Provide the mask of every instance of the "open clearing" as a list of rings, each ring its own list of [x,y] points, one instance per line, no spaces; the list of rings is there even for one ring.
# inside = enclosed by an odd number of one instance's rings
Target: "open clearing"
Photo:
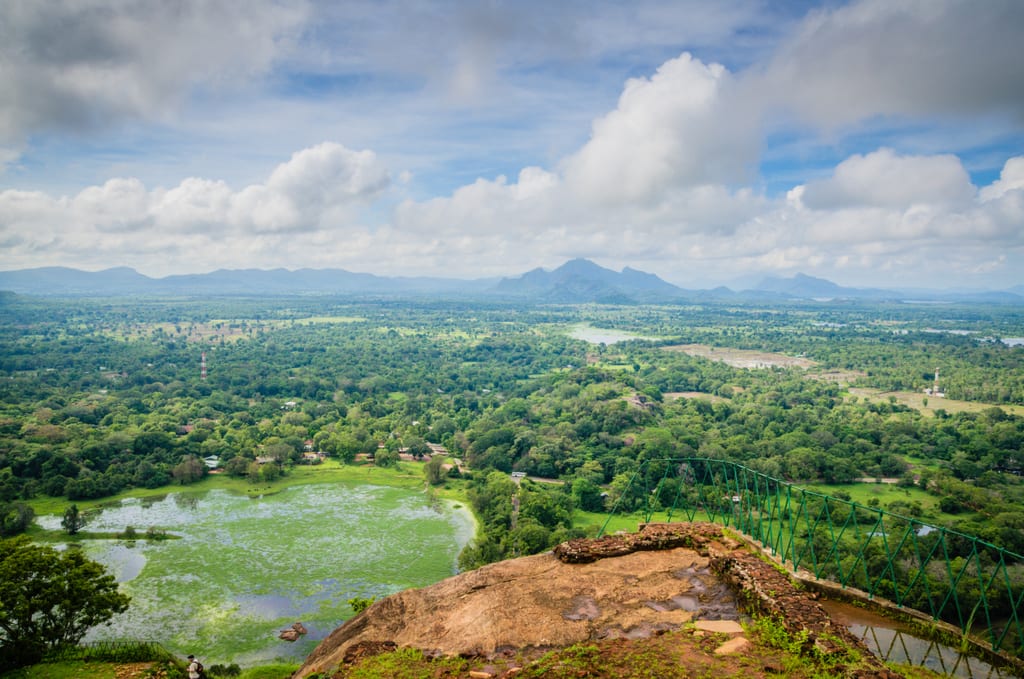
[[[818,364],[808,358],[791,356],[779,353],[719,347],[700,344],[669,345],[663,348],[667,351],[683,352],[688,355],[723,362],[734,367],[747,368],[792,367],[809,368]]]
[[[713,403],[718,403],[729,402],[730,399],[720,396],[704,392],[694,391],[688,391],[686,392],[668,392],[663,394],[663,398],[669,401],[681,399],[700,399],[707,400]]]
[[[957,413],[962,412],[979,413],[996,406],[1007,413],[1024,416],[1024,406],[1008,404],[991,404],[936,397],[917,392],[897,391],[884,391],[879,389],[865,388],[849,388],[849,393],[853,396],[860,397],[875,403],[888,402],[891,396],[899,403],[924,413],[934,415],[936,411],[942,410],[948,413]]]

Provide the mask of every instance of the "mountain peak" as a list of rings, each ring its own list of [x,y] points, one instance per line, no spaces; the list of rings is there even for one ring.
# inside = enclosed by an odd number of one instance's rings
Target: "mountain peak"
[[[680,289],[654,275],[626,267],[621,273],[603,267],[585,258],[574,258],[551,271],[535,269],[516,278],[505,278],[496,286],[496,291],[505,294],[528,296],[554,302],[589,302],[630,303],[678,296]]]

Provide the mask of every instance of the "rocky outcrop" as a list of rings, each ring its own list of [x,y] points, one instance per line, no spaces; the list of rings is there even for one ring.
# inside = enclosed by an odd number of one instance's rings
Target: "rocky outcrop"
[[[553,552],[496,563],[451,578],[419,590],[407,590],[378,601],[326,637],[293,676],[298,679],[317,672],[326,672],[372,653],[400,647],[416,647],[428,655],[495,656],[532,649],[538,651],[595,639],[636,639],[678,628],[694,619],[738,618],[732,586],[741,591],[742,598],[755,608],[778,617],[795,631],[808,630],[808,644],[828,653],[837,638],[871,656],[844,628],[833,627],[825,611],[812,599],[795,588],[786,575],[738,541],[724,536],[721,527],[713,524],[647,524],[636,533],[591,540],[573,540],[558,546]],[[736,653],[743,642],[734,642],[721,653]],[[879,663],[875,673],[863,676],[886,677],[886,671]]]
[[[785,571],[750,549],[742,548],[742,543],[723,536],[721,526],[709,523],[642,524],[637,533],[611,536],[596,540],[579,539],[555,547],[555,554],[567,562],[585,562],[648,550],[685,545],[708,557],[711,568],[741,596],[747,612],[764,614],[777,619],[793,634],[806,633],[806,650],[824,654],[844,653],[847,648],[858,649],[865,658],[865,665],[870,669],[859,676],[881,679],[900,676],[885,668],[844,625],[835,624],[814,595],[799,589]]]
[[[418,647],[428,654],[473,656],[498,654],[511,649],[542,649],[560,647],[591,639],[620,637],[636,638],[679,627],[693,618],[703,599],[718,599],[729,594],[710,570],[708,558],[684,547],[654,552],[635,553],[583,563],[564,563],[551,553],[500,562],[452,577],[427,588],[404,591],[378,601],[329,635],[308,658],[295,677],[326,671],[342,663],[351,648],[391,641],[401,647]]]
[[[569,541],[556,546],[553,551],[556,557],[565,563],[588,563],[601,559],[615,557],[639,551],[652,551],[683,547],[705,552],[708,544],[714,541],[724,541],[731,549],[739,545],[736,541],[724,538],[721,527],[710,523],[670,523],[668,524],[642,524],[637,533],[607,536],[595,539],[583,538]]]

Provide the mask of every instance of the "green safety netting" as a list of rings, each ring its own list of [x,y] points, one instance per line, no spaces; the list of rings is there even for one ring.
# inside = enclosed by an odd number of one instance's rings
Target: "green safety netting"
[[[915,519],[807,490],[730,461],[702,458],[643,461],[625,488],[614,489],[613,508],[601,531],[602,535],[614,514],[637,513],[645,521],[708,521],[722,523],[760,542],[767,551],[793,570],[801,568],[819,578],[864,591],[871,597],[881,597],[958,626],[961,631],[981,638],[994,650],[1024,656],[1024,558],[980,539]]]

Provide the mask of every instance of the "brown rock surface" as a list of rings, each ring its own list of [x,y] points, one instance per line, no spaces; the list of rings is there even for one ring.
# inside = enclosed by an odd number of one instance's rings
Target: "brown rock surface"
[[[700,620],[695,622],[695,628],[699,630],[716,633],[720,633],[732,635],[737,635],[742,634],[744,630],[738,622],[727,620]]]
[[[417,647],[429,653],[448,655],[489,655],[504,649],[559,647],[594,638],[623,637],[634,638],[677,627],[690,620],[693,614],[674,604],[672,598],[688,594],[694,586],[703,587],[709,560],[691,549],[677,548],[654,552],[638,552],[581,564],[565,564],[549,553],[492,564],[421,589],[404,591],[379,601],[329,635],[294,676],[298,678],[340,665],[349,647],[367,641],[391,641],[401,647]]]
[[[637,533],[563,543],[551,553],[505,561],[464,573],[422,589],[404,591],[379,601],[326,637],[292,677],[299,679],[316,672],[326,672],[378,650],[412,646],[431,656],[494,657],[515,650],[557,648],[588,640],[621,640],[625,643],[677,628],[692,618],[698,600],[700,615],[711,618],[716,604],[706,599],[730,596],[722,593],[727,581],[752,608],[778,618],[790,631],[807,631],[807,645],[826,655],[840,650],[839,640],[849,648],[859,648],[864,657],[858,676],[883,678],[893,676],[843,625],[834,625],[818,602],[794,586],[789,576],[736,540],[726,537],[718,525],[698,524],[644,524]],[[694,631],[694,636],[711,640],[727,631]],[[708,651],[723,645],[717,641]]]
[[[741,652],[746,650],[751,647],[751,642],[744,637],[740,636],[741,637],[735,637],[724,643],[713,651],[717,655],[721,655]]]

